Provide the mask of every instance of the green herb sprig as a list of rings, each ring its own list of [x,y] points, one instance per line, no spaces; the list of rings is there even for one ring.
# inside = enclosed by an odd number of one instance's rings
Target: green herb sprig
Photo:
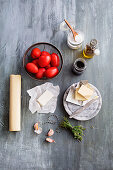
[[[68,129],[70,129],[74,135],[74,138],[79,141],[82,141],[82,136],[84,136],[83,131],[86,129],[82,127],[84,126],[78,125],[80,126],[72,126],[66,117],[64,117],[64,119],[60,124],[61,127]]]

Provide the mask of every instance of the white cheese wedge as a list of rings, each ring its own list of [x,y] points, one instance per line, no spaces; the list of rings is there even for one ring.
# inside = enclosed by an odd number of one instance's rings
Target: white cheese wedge
[[[94,91],[84,85],[82,85],[78,91],[78,93],[87,99],[88,99],[93,95]]]
[[[88,100],[80,94],[78,92],[79,88],[76,88],[75,93],[75,100],[78,100],[83,101]]]
[[[89,85],[91,84],[86,83],[88,84],[85,84],[86,87],[93,91],[95,90]]]
[[[72,103],[78,105],[82,106],[80,105],[82,105],[82,101],[75,100],[75,96],[74,95],[75,91],[72,87],[69,91],[69,92],[66,98],[66,102]]]
[[[46,90],[37,100],[37,101],[41,106],[45,106],[53,97],[54,95],[48,90]]]

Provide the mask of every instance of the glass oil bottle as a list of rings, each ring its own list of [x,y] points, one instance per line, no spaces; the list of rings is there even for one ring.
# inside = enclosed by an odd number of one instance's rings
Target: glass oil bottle
[[[98,47],[97,48],[98,44],[98,43],[96,39],[93,39],[91,40],[89,45],[87,44],[83,51],[83,57],[86,58],[93,58],[94,55],[99,55],[100,53],[100,51]]]

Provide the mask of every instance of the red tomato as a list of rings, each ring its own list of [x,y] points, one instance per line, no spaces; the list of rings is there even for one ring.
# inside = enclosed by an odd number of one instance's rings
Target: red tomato
[[[51,65],[54,67],[58,67],[60,63],[60,61],[59,57],[56,53],[52,53],[51,56]]]
[[[37,73],[38,71],[38,67],[33,63],[27,63],[26,68],[28,72],[33,73]]]
[[[45,67],[49,64],[51,60],[51,56],[49,55],[41,55],[39,58],[38,63],[40,67]]]
[[[52,67],[50,68],[45,71],[45,75],[47,78],[51,78],[56,76],[59,72],[57,67]]]
[[[51,67],[50,63],[49,65],[48,65],[44,68],[47,69]]]
[[[41,54],[41,52],[39,48],[34,48],[31,52],[31,57],[34,59],[39,58]]]
[[[42,51],[41,55],[49,55],[51,54],[46,51]]]
[[[38,73],[36,73],[35,77],[36,75],[36,78],[40,79],[44,77],[44,72],[47,70],[44,68],[40,68],[38,69]]]
[[[36,59],[31,62],[34,63],[37,67],[38,65],[38,59]]]

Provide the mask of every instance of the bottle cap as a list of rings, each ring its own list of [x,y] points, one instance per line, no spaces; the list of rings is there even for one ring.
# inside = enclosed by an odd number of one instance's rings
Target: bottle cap
[[[96,39],[92,39],[90,42],[90,45],[92,49],[95,49],[97,45],[97,40]]]

